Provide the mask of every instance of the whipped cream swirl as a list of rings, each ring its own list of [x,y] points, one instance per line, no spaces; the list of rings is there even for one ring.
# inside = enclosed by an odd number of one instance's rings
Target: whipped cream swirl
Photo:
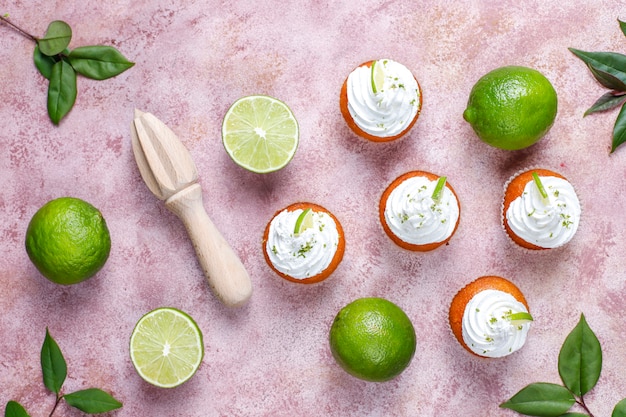
[[[581,206],[574,189],[570,183],[562,178],[551,176],[540,176],[541,182],[549,198],[543,198],[535,182],[531,180],[527,183],[521,196],[512,201],[506,213],[506,218],[509,226],[514,233],[527,242],[543,248],[554,248],[564,245],[572,239],[578,228],[581,215]]]
[[[384,73],[384,84],[382,89],[374,94],[372,84],[371,67],[363,66],[358,67],[348,76],[347,85],[348,109],[357,126],[367,133],[379,137],[391,137],[399,134],[407,128],[420,109],[420,91],[417,82],[411,72],[403,65],[389,59],[376,60],[376,65],[382,65]]]
[[[313,220],[313,227],[308,228],[295,235],[294,230],[297,219],[304,210],[298,209],[293,211],[283,210],[272,219],[266,244],[266,250],[270,260],[277,270],[294,278],[303,279],[317,275],[328,267],[336,252],[339,240],[339,235],[336,224],[331,216],[324,212],[312,212]]]
[[[460,214],[459,204],[454,194],[447,186],[443,187],[438,203],[431,198],[438,182],[421,176],[415,176],[406,179],[391,192],[386,202],[384,214],[387,225],[396,236],[407,243],[419,245],[441,242],[450,237],[454,231]]]
[[[524,304],[518,301],[509,293],[497,290],[484,290],[475,295],[466,306],[462,322],[462,333],[465,344],[475,353],[481,356],[496,358],[508,355],[518,350],[524,345],[530,326],[530,322],[513,325],[507,317],[514,313],[528,312]]]

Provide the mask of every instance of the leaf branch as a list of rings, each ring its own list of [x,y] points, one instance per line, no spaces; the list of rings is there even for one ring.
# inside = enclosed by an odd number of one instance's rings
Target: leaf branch
[[[18,26],[9,20],[7,14],[3,15],[0,15],[0,20],[11,27],[19,33],[25,37],[37,43],[38,39],[39,38],[37,38]]]
[[[41,75],[49,80],[47,106],[48,114],[52,122],[56,125],[69,113],[74,106],[77,94],[77,74],[96,80],[103,80],[116,76],[132,67],[134,63],[126,59],[116,48],[109,46],[86,46],[70,51],[69,46],[72,36],[72,29],[66,22],[59,20],[51,21],[42,39],[35,37],[13,23],[5,16],[0,16],[0,20],[36,43],[33,56],[35,66]]]
[[[602,354],[600,344],[596,336],[587,323],[582,313],[579,322],[566,338],[560,350],[558,361],[558,369],[563,385],[548,383],[532,383],[523,388],[510,399],[499,406],[503,408],[507,408],[524,415],[543,417],[577,417],[582,416],[595,417],[584,400],[584,395],[594,388],[599,379],[602,363]],[[626,417],[626,398],[617,404],[611,417]],[[582,408],[587,414],[583,414],[569,411],[575,404]]]
[[[66,362],[58,345],[46,327],[46,333],[43,345],[41,351],[41,365],[44,384],[48,390],[55,394],[55,403],[48,417],[52,417],[62,400],[64,400],[70,406],[89,414],[95,414],[108,412],[123,407],[122,403],[116,400],[113,396],[102,390],[97,388],[92,388],[65,394],[61,394],[61,389],[67,375]],[[30,417],[22,405],[15,401],[10,400],[5,407],[5,417]]]
[[[573,48],[568,48],[573,54],[584,62],[595,79],[604,87],[611,90],[600,97],[584,114],[584,116],[594,113],[607,111],[621,106],[623,108],[618,115],[613,130],[610,153],[612,153],[621,145],[626,141],[626,111],[624,111],[626,100],[626,55],[613,52],[588,52]],[[622,32],[626,37],[626,22],[617,19]]]

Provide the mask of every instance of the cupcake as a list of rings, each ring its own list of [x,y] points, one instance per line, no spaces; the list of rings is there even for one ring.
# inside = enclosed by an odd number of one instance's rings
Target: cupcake
[[[343,84],[340,94],[340,106],[341,112],[348,125],[355,134],[366,139],[377,142],[392,141],[405,135],[417,121],[421,110],[422,102],[422,94],[420,86],[413,74],[403,65],[388,58],[364,63],[351,72]]]
[[[295,203],[276,213],[265,229],[263,240],[263,252],[268,265],[280,276],[288,281],[308,284],[323,281],[334,271],[342,260],[345,248],[345,242],[342,228],[336,217],[326,209],[318,205],[310,203]]]
[[[560,247],[568,243],[575,234],[578,228],[581,216],[581,206],[573,186],[561,174],[545,169],[533,169],[517,174],[506,184],[502,211],[503,225],[506,232],[513,242],[523,248],[533,250],[542,250]]]
[[[497,276],[485,276],[477,279],[466,286],[455,295],[450,306],[449,315],[449,323],[455,337],[466,350],[478,356],[492,358],[504,357],[518,350],[524,345],[532,319],[526,299],[519,289],[512,282]]]
[[[412,171],[402,175],[393,181],[382,194],[379,207],[379,213],[380,221],[386,234],[398,245],[403,248],[414,251],[428,251],[433,250],[447,243],[457,230],[460,219],[460,205],[456,193],[444,177],[439,177],[431,173],[422,171]]]

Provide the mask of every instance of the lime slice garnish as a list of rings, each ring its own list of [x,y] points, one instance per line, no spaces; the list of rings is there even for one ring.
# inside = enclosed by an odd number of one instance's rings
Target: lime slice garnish
[[[446,183],[447,178],[446,176],[442,176],[441,178],[440,176],[433,192],[432,197],[433,200],[438,203],[440,201],[444,187]]]
[[[140,376],[146,381],[158,387],[169,388],[179,386],[194,375],[201,363],[204,353],[204,349],[202,333],[196,323],[188,314],[174,308],[164,307],[149,312],[140,319],[133,330],[130,340],[130,354],[132,362]]]
[[[384,83],[384,76],[385,78],[384,72],[383,63],[378,61],[373,61],[371,67],[371,81],[372,89],[375,94],[383,89]]]
[[[244,168],[256,173],[267,173],[279,170],[287,165],[295,154],[299,140],[299,129],[298,124],[293,114],[286,104],[271,97],[258,95],[244,97],[236,101],[229,109],[224,118],[222,128],[222,138],[225,149],[234,162]]]
[[[539,191],[542,198],[546,199],[548,198],[548,194],[545,189],[537,173],[536,172],[532,172],[533,179]]]
[[[308,209],[303,210],[301,214],[297,218],[294,229],[294,234],[297,235],[303,231],[314,226],[313,217],[313,213],[310,208],[306,208]]]
[[[530,313],[526,312],[518,312],[520,313],[515,313],[511,314],[506,317],[511,323],[513,325],[519,325],[527,323],[533,321],[533,318]]]

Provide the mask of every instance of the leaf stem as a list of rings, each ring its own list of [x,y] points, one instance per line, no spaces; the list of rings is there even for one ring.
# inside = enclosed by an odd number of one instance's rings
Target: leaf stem
[[[49,417],[52,417],[60,402],[63,396],[58,394],[57,395],[56,400],[54,406],[49,415]]]
[[[579,400],[577,398],[576,403],[579,404],[589,415],[589,417],[594,417],[593,413],[591,412],[585,403],[585,402],[582,396],[581,396]]]
[[[0,15],[0,20],[5,23],[12,27],[15,30],[25,37],[35,42],[39,41],[38,40],[37,38],[24,30],[15,24],[13,23],[8,19],[6,14],[4,15]]]

